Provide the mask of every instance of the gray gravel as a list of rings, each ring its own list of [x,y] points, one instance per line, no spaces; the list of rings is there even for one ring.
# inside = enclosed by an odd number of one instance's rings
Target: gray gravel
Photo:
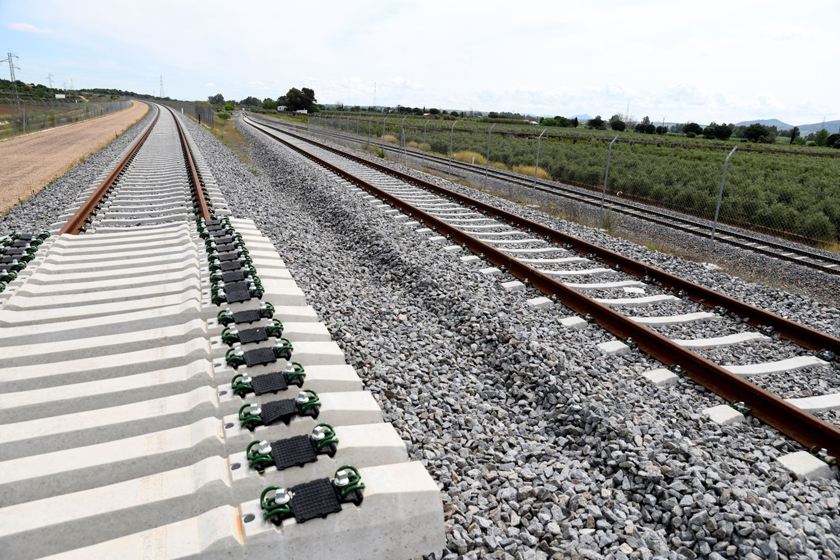
[[[500,277],[487,278],[438,246],[373,209],[313,165],[242,126],[253,147],[250,168],[207,132],[190,123],[192,134],[207,159],[235,215],[252,218],[273,241],[308,298],[403,438],[413,458],[423,461],[442,489],[447,532],[447,549],[435,557],[560,558],[834,558],[840,551],[837,483],[795,482],[773,459],[799,446],[751,419],[745,425],[722,427],[706,422],[699,411],[720,401],[685,379],[670,389],[654,389],[641,380],[640,373],[656,366],[638,351],[618,358],[604,358],[593,346],[611,337],[593,325],[583,331],[562,330],[557,321],[569,312],[558,307],[534,312],[524,304],[531,291],[508,294],[499,288]],[[606,237],[611,246],[668,266],[671,258]],[[720,279],[725,275],[697,271],[704,281],[738,292],[752,288],[741,282]],[[837,322],[837,311],[818,306],[809,318],[817,323]],[[782,306],[798,301],[773,290],[760,290],[767,302]]]
[[[66,211],[82,190],[100,182],[98,179],[103,171],[113,169],[117,162],[121,153],[133,142],[151,121],[155,113],[153,108],[141,121],[130,128],[100,151],[93,154],[48,185],[28,200],[11,208],[7,216],[0,218],[0,236],[7,235],[13,231],[26,232],[35,232],[47,230],[57,217]]]

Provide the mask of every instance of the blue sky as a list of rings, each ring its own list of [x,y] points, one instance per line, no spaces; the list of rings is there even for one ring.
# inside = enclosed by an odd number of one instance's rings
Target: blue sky
[[[572,115],[582,113],[606,116],[627,111],[636,118],[648,115],[655,121],[731,122],[759,118],[778,118],[793,125],[840,118],[835,95],[838,88],[836,22],[840,20],[840,3],[826,0],[665,2],[661,1],[444,1],[407,2],[396,0],[321,1],[314,7],[289,2],[149,1],[132,3],[0,0],[0,48],[17,53],[21,80],[46,83],[48,73],[54,74],[54,84],[81,87],[113,87],[145,93],[157,92],[161,74],[167,96],[198,100],[220,91],[226,98],[277,97],[292,87],[312,87],[321,103],[372,104],[375,82],[377,104]]]

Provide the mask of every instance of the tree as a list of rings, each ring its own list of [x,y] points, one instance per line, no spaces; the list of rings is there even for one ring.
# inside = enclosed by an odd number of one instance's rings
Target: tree
[[[814,140],[815,144],[822,147],[827,145],[827,141],[829,134],[827,130],[823,128],[815,134]]]
[[[626,128],[626,123],[623,121],[619,119],[613,120],[611,118],[610,127],[615,131],[620,132],[625,130]]]
[[[263,100],[262,104],[262,108],[266,110],[276,110],[278,106],[278,102],[270,98],[267,98]]]
[[[315,105],[317,101],[313,90],[309,88],[304,88],[300,90],[296,88],[291,88],[284,97],[277,98],[278,105],[285,105],[289,111],[305,110],[310,111],[315,110]]]
[[[658,135],[664,135],[668,133],[668,127],[667,127],[663,125],[659,126],[655,126],[655,133]]]
[[[606,122],[598,115],[587,122],[587,127],[593,129],[602,130],[606,130]]]
[[[790,144],[794,144],[794,140],[800,135],[800,131],[798,126],[794,126],[793,130],[791,132],[791,137]]]
[[[694,133],[695,135],[702,134],[703,129],[699,124],[691,122],[686,124],[682,127],[682,132],[687,134],[690,133]]]
[[[218,94],[211,96],[208,97],[208,99],[209,103],[214,104],[222,104],[226,101],[225,100],[222,94],[218,92]]]
[[[225,111],[233,111],[235,108],[234,104],[230,102],[227,102],[224,107]]]
[[[240,101],[240,105],[247,106],[260,106],[262,102],[257,98],[255,97],[250,96]]]
[[[645,116],[640,123],[646,126],[650,124],[651,124],[651,122],[648,116]]]
[[[744,137],[753,142],[759,142],[762,138],[766,140],[769,137],[770,133],[769,129],[766,127],[757,123],[753,123],[744,130]]]
[[[840,149],[840,133],[836,133],[829,135],[826,142],[826,146]]]
[[[573,128],[577,128],[579,125],[579,119],[576,117],[574,117],[570,122],[570,126]]]
[[[430,115],[436,115],[440,114],[440,110],[436,108],[430,108],[428,111]],[[490,118],[497,118],[498,115],[492,112],[490,113],[489,114]]]
[[[621,115],[617,114],[614,114],[614,115],[610,117],[608,122],[611,124],[617,121],[623,120],[621,119]]]

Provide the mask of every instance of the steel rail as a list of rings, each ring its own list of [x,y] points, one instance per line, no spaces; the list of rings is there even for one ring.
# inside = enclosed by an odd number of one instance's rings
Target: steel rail
[[[752,415],[809,448],[824,449],[833,456],[840,456],[840,429],[819,419],[773,394],[726,370],[720,366],[585,295],[490,245],[354,175],[306,151],[271,132],[251,124],[258,130],[403,211],[428,225],[496,265],[505,267],[511,274],[546,294],[557,296],[564,305],[581,314],[588,314],[601,326],[619,338],[631,337],[641,350],[668,366],[679,365],[691,379],[730,402],[742,402],[751,409]],[[388,174],[422,186],[427,183],[386,168]],[[487,206],[466,197],[462,197],[478,208]],[[454,194],[435,186],[434,191],[439,193]],[[495,209],[502,216],[510,213]],[[585,248],[591,244],[578,240]],[[339,152],[343,156],[353,160],[352,156]],[[283,132],[300,140],[306,139]],[[535,224],[525,219],[525,224]]]
[[[159,108],[158,113],[148,127],[134,143],[127,153],[84,203],[65,224],[59,231],[59,235],[64,234],[76,235],[80,233],[99,205],[104,197],[143,145],[157,122],[162,109]],[[183,128],[172,108],[166,107],[172,115],[179,133],[180,140],[183,150],[189,178],[193,186],[200,215],[206,220],[211,219],[211,215]]]
[[[64,234],[76,235],[80,233],[114,183],[145,142],[161,114],[159,109],[153,120],[147,128],[135,142],[127,153],[80,207],[58,232],[59,235]]]
[[[820,254],[804,249],[785,245],[780,242],[747,234],[750,230],[738,225],[726,224],[726,229],[720,229],[731,239],[720,239],[719,241],[742,249],[766,255],[802,266],[812,268],[828,274],[840,274],[840,258]],[[643,201],[617,199],[612,196],[610,204],[618,212],[690,234],[700,236],[711,231],[712,226],[705,223],[703,218],[691,219],[691,213],[683,217],[671,215],[669,210]],[[547,193],[565,197],[580,203],[590,205],[599,205],[599,199],[591,187],[581,184],[538,179],[536,189]],[[489,174],[495,179],[526,188],[532,188],[529,181],[512,172],[489,168]],[[449,159],[429,154],[421,153],[409,148],[412,157],[422,160],[432,167],[438,165],[437,169],[443,171]],[[469,164],[455,160],[451,165],[466,173],[481,173]],[[330,131],[326,134],[337,138],[359,141],[351,135]],[[384,142],[372,142],[387,152],[396,152],[391,144]],[[260,124],[279,130],[274,123],[270,124],[256,119]],[[275,123],[281,126],[297,129],[296,125],[284,123]],[[806,257],[812,261],[798,259],[797,256]],[[756,231],[770,237],[775,237],[771,234]],[[456,172],[454,176],[465,177]],[[791,253],[788,257],[783,253]],[[793,243],[803,243],[792,240]]]
[[[191,183],[192,183],[200,216],[206,220],[212,219],[208,204],[204,195],[203,187],[196,169],[186,137],[182,126],[174,110],[167,106],[166,107],[172,115],[178,130],[186,162]]]
[[[639,278],[649,278],[661,283],[663,288],[677,292],[684,291],[691,300],[710,308],[724,308],[731,314],[754,327],[771,327],[782,337],[808,349],[818,351],[826,349],[840,356],[840,339],[740,301],[672,274],[575,237],[445,188],[390,168],[285,131],[283,133],[354,161],[458,201],[485,214],[491,215],[521,229],[527,229],[540,236],[562,245],[571,245],[576,252],[585,255],[593,255],[606,264],[612,266],[619,266],[621,270]]]

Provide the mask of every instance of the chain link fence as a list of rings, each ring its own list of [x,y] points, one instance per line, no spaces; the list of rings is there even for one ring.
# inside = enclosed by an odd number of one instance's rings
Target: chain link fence
[[[211,106],[198,104],[167,100],[168,101],[156,101],[156,102],[170,107],[197,120],[200,123],[212,128],[214,127],[214,119],[215,111]]]
[[[113,101],[103,102],[69,103],[49,99],[41,100],[22,100],[18,101],[10,97],[0,97],[0,138],[4,138],[38,131],[78,122],[113,113],[127,108],[131,105],[131,101]]]
[[[584,222],[609,226],[620,214],[621,207],[644,205],[651,210],[677,213],[681,219],[691,219],[707,233],[718,223],[834,251],[840,246],[840,163],[836,149],[812,152],[755,149],[748,143],[731,154],[732,145],[685,145],[665,139],[659,142],[612,134],[577,129],[573,137],[536,126],[528,133],[514,131],[511,126],[434,120],[421,121],[392,116],[355,116],[311,115],[308,126],[310,132],[378,156],[396,160],[480,187],[507,184],[581,195],[589,201]],[[335,133],[352,136],[353,140],[335,137]],[[724,165],[729,160],[724,181]]]

